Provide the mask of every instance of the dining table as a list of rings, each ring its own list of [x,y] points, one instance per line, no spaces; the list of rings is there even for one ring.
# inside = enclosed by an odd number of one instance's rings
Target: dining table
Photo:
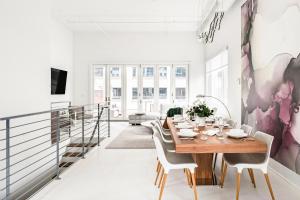
[[[197,185],[218,185],[217,180],[213,165],[214,156],[220,153],[267,153],[267,144],[255,138],[250,136],[246,138],[242,138],[240,139],[228,137],[226,133],[228,133],[233,127],[224,127],[222,131],[223,136],[222,138],[215,135],[213,136],[207,136],[206,132],[215,128],[215,124],[206,124],[205,126],[197,127],[195,123],[191,121],[186,121],[193,126],[193,131],[198,133],[195,137],[191,138],[183,138],[178,135],[180,129],[176,125],[173,118],[169,117],[166,120],[166,124],[170,130],[172,139],[174,143],[175,149],[175,153],[182,154],[191,154],[194,160],[198,167],[197,167],[195,172],[196,182]]]

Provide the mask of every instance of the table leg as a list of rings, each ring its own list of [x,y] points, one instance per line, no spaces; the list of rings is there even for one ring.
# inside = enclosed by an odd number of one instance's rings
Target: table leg
[[[196,184],[199,185],[215,185],[218,183],[215,183],[214,178],[215,180],[215,175],[213,172],[213,165],[212,167],[213,161],[213,154],[211,153],[205,153],[203,154],[193,154],[193,158],[195,162],[196,162],[198,166],[196,169],[195,175],[196,177]]]

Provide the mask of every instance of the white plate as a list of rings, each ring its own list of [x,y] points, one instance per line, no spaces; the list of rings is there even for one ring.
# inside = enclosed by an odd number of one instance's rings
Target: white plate
[[[219,131],[218,129],[211,129],[213,130],[208,130],[204,132],[205,135],[212,136],[216,135]]]
[[[194,132],[190,129],[182,129],[178,132],[178,136],[181,137],[194,137],[199,133]]]
[[[194,127],[192,125],[188,124],[179,124],[174,126],[178,129],[191,129]]]
[[[226,134],[230,137],[235,138],[244,138],[248,136],[242,129],[232,129]]]

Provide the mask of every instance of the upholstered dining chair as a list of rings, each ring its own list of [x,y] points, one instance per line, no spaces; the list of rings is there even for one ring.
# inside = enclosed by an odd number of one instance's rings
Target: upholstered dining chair
[[[170,134],[169,131],[170,133],[170,129],[164,128],[162,123],[160,119],[156,119],[156,121],[163,131],[164,131],[168,134]]]
[[[227,153],[223,155],[223,158],[225,162],[224,168],[222,172],[221,181],[221,187],[223,187],[225,178],[227,171],[227,167],[233,167],[237,169],[236,182],[237,186],[236,187],[236,200],[240,199],[239,198],[240,186],[240,177],[243,169],[247,169],[254,187],[256,187],[255,182],[254,176],[253,169],[257,169],[261,170],[264,174],[272,199],[273,200],[275,200],[274,194],[271,185],[267,171],[268,170],[268,166],[270,155],[271,148],[273,140],[273,136],[267,134],[259,131],[255,133],[254,137],[259,140],[265,142],[267,145],[267,151],[264,155],[264,153],[248,153],[238,154],[234,153],[234,154]]]
[[[172,139],[171,134],[170,132],[166,132],[161,128],[163,127],[160,127],[158,122],[156,121],[154,121],[154,126],[158,129],[160,133],[163,137],[163,138],[167,140],[172,141],[172,143],[173,143]]]
[[[241,129],[247,134],[249,135],[247,136],[253,136],[253,127],[249,126],[250,125],[243,124],[242,126],[241,124]]]
[[[195,173],[195,169],[197,166],[193,160],[192,156],[188,154],[180,154],[172,153],[168,152],[165,146],[162,141],[159,137],[160,135],[156,132],[154,135],[154,141],[156,149],[158,159],[161,165],[161,169],[160,170],[161,176],[159,184],[160,191],[159,196],[159,200],[161,200],[164,189],[168,175],[171,170],[183,170],[187,171],[191,174],[192,186],[194,193],[194,200],[198,200],[198,196],[196,188]],[[155,183],[156,185],[159,175],[159,173],[156,178]]]

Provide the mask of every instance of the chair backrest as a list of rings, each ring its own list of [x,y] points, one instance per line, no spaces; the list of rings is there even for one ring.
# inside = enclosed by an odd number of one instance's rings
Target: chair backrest
[[[161,119],[157,119],[155,120],[161,129],[163,130],[163,126],[160,120]]]
[[[270,156],[270,155],[272,144],[274,137],[268,134],[264,133],[260,131],[257,131],[254,136],[257,139],[266,143],[267,145],[267,151],[265,155],[266,157],[265,156],[265,160],[264,162],[268,163]]]
[[[244,132],[250,136],[253,136],[252,130],[253,132],[253,127],[252,127],[248,125],[244,124],[241,126],[241,128]]]
[[[226,121],[232,128],[236,128],[237,124],[234,120],[230,119],[226,119]]]
[[[160,135],[161,136],[164,143],[168,143],[173,142],[165,138],[164,132],[163,131],[159,126],[157,122],[155,122],[154,130],[155,128]]]
[[[168,152],[168,150],[161,136],[158,131],[154,126],[153,129],[153,138],[155,145],[157,153],[157,155],[160,161],[163,162],[161,161],[167,162],[166,155]]]

